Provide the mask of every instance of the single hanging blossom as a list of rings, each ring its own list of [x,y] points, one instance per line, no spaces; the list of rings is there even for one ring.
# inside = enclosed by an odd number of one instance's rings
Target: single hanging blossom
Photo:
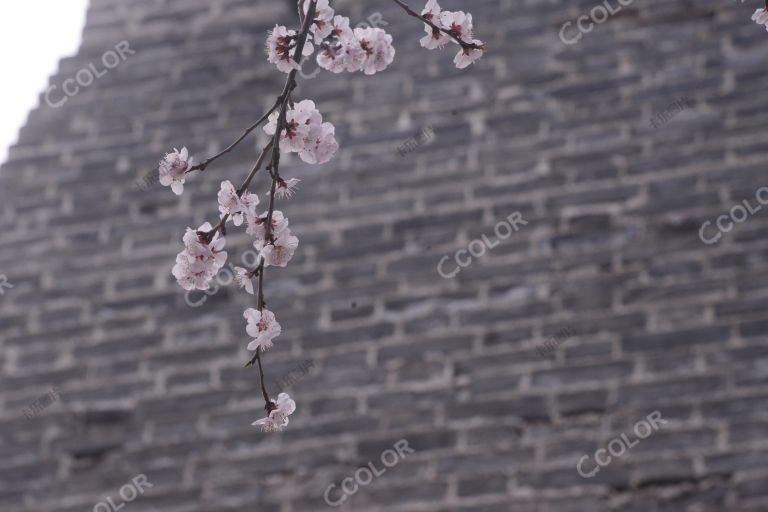
[[[261,350],[263,352],[273,347],[273,340],[281,334],[281,326],[276,319],[274,313],[266,309],[260,311],[256,309],[250,308],[244,312],[244,317],[247,321],[246,331],[253,339],[248,346],[249,351]]]
[[[757,9],[752,16],[752,20],[761,25],[766,26],[766,30],[768,30],[768,7],[765,8]]]
[[[296,404],[287,393],[280,393],[276,402],[270,401],[268,416],[252,423],[253,426],[261,426],[264,432],[271,432],[280,431],[289,424],[289,416],[296,410]]]
[[[177,195],[183,194],[183,188],[185,181],[186,173],[192,166],[193,161],[189,156],[187,148],[183,147],[181,151],[174,149],[174,151],[166,154],[159,164],[159,180],[162,186],[170,186],[172,191]]]
[[[268,212],[264,212],[261,216],[250,219],[246,232],[248,234],[255,237],[257,241],[265,241],[266,237],[266,223],[268,216]],[[272,237],[277,237],[288,228],[289,222],[282,212],[274,209],[272,217]]]
[[[289,73],[293,70],[300,68],[299,64],[295,61],[293,56],[297,38],[296,31],[287,29],[285,26],[276,25],[273,30],[269,32],[266,43],[266,50],[268,58],[268,62],[275,64],[280,72]],[[307,40],[303,49],[302,56],[310,56],[314,51],[312,44]]]
[[[480,49],[468,48],[462,48],[453,60],[458,69],[463,69],[483,57],[484,51]],[[485,44],[481,41],[476,39],[472,41],[475,45],[482,47]]]
[[[184,250],[177,255],[176,264],[172,269],[172,273],[181,287],[187,290],[208,290],[210,282],[223,266],[227,258],[227,253],[223,250],[227,241],[217,233],[209,244],[202,240],[198,232],[207,233],[213,229],[209,223],[205,223],[196,230],[188,228],[183,238]]]
[[[389,64],[393,62],[396,52],[392,44],[392,36],[388,34],[383,30],[379,28],[357,28],[353,31],[359,43],[366,55],[362,67],[365,74],[372,75],[387,68]]]
[[[426,36],[420,40],[421,46],[428,49],[436,49],[441,48],[450,41],[450,37],[440,30],[437,30],[430,26],[425,24]],[[421,14],[427,20],[439,27],[443,28],[441,20],[441,15],[442,11],[437,0],[429,0]]]
[[[254,286],[252,280],[254,276],[253,272],[248,271],[244,268],[235,266],[234,268],[235,280],[239,287],[240,288],[244,288],[248,294],[254,295]]]
[[[241,226],[246,218],[252,217],[256,215],[256,207],[259,203],[258,194],[246,193],[238,197],[237,192],[231,182],[227,180],[221,183],[221,188],[218,194],[219,209],[221,216],[228,215],[233,222],[235,226]]]
[[[258,240],[254,242],[254,246],[259,252],[259,256],[263,258],[265,267],[269,266],[286,267],[288,263],[292,258],[299,245],[299,239],[291,233],[290,229],[286,229],[276,236],[273,243],[269,243],[264,240]]]
[[[290,198],[293,196],[298,187],[297,186],[300,181],[301,180],[294,178],[286,180],[278,180],[276,189],[275,196],[281,199]]]

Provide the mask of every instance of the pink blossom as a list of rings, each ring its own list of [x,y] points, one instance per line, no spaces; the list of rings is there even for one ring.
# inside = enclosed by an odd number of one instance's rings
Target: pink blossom
[[[329,123],[323,123],[321,114],[317,109],[314,102],[310,100],[302,100],[286,111],[286,125],[280,139],[281,148],[285,149],[290,152],[298,152],[302,160],[311,164],[322,164],[330,160],[338,149],[338,144],[335,138],[335,128]],[[270,115],[268,122],[263,129],[268,135],[275,135],[280,114],[276,112]]]
[[[455,56],[454,63],[458,69],[463,69],[481,58],[484,54],[483,50],[479,49],[467,48],[462,47],[458,54]],[[479,46],[483,46],[483,42],[476,39],[471,42]]]
[[[246,192],[242,196],[238,196],[237,192],[231,182],[227,180],[221,183],[221,188],[218,194],[219,209],[221,216],[228,215],[232,220],[235,226],[240,226],[246,218],[255,216],[255,211],[256,207],[259,203],[258,195]]]
[[[294,60],[294,56],[297,37],[296,31],[287,29],[285,26],[276,25],[273,30],[269,32],[266,43],[266,49],[268,58],[268,62],[275,64],[279,70],[285,73],[289,73],[295,69],[299,69],[299,64]],[[302,56],[310,56],[314,51],[312,44],[308,41],[303,48]]]
[[[343,16],[337,15],[333,17],[331,35],[339,39],[354,39],[354,32],[350,26],[350,22],[349,18]]]
[[[187,148],[183,147],[181,151],[174,149],[174,151],[165,155],[159,164],[159,180],[162,186],[170,186],[173,192],[177,195],[183,194],[183,187],[187,170],[191,167],[193,161],[189,156]]]
[[[761,25],[765,25],[768,31],[768,7],[766,8],[758,8],[752,16],[752,20]]]
[[[360,71],[367,53],[363,50],[349,25],[349,19],[345,17],[337,15],[333,21],[333,27],[331,34],[332,39],[323,45],[323,51],[319,52],[317,58],[318,65],[323,68],[334,73],[340,73],[346,70],[350,72]]]
[[[293,152],[299,152],[304,145],[304,141],[309,134],[310,130],[310,125],[313,119],[321,118],[319,111],[314,107],[314,103],[309,100],[305,100],[286,110],[285,127],[281,135],[280,142],[281,148]],[[263,129],[269,135],[274,135],[277,127],[280,112],[273,112],[268,119],[267,123]]]
[[[252,423],[253,426],[261,426],[264,432],[271,432],[280,431],[289,424],[289,417],[296,409],[296,404],[287,393],[280,393],[276,402],[271,400],[270,406],[270,410],[267,417],[258,420]]]
[[[326,122],[321,125],[313,125],[302,149],[299,154],[303,161],[310,164],[322,164],[326,163],[332,159],[339,147],[337,140],[335,138],[335,127],[330,123]]]
[[[329,4],[329,0],[317,0],[315,15],[313,23],[310,28],[310,32],[314,37],[315,44],[319,44],[330,35],[334,27],[332,21],[334,17],[334,11]],[[304,2],[304,14],[308,13],[309,2]]]
[[[261,252],[258,253],[263,260],[265,267],[269,266],[286,267],[288,263],[292,258],[299,244],[299,239],[291,233],[290,229],[286,229],[276,236],[273,243],[269,243],[264,240],[258,240],[254,243],[254,247]]]
[[[253,273],[248,271],[244,268],[240,267],[234,267],[235,281],[241,289],[243,287],[248,294],[254,295]]]
[[[442,48],[451,39],[443,32],[425,24],[426,36],[420,40],[421,46],[428,49],[433,49]],[[421,14],[426,19],[442,29],[441,16],[442,12],[437,0],[429,0]]]
[[[393,61],[396,53],[392,43],[392,36],[388,34],[383,30],[379,28],[356,28],[354,32],[357,39],[361,47],[366,53],[362,66],[364,73],[368,75],[372,75],[387,68]]]
[[[257,216],[249,219],[249,223],[247,228],[246,233],[255,237],[257,241],[265,241],[266,237],[266,221],[268,216],[268,212],[264,212],[261,216]],[[280,210],[274,210],[272,217],[272,237],[277,237],[288,228],[289,222]]]
[[[245,311],[243,316],[247,321],[246,333],[254,338],[248,345],[248,350],[253,351],[259,350],[263,352],[273,347],[273,340],[281,334],[281,327],[275,317],[274,313],[266,309],[260,311],[256,309],[250,308]]]
[[[286,180],[278,180],[275,196],[281,199],[291,198],[295,192],[298,188],[297,186],[300,181],[301,180],[294,178]]]
[[[473,28],[472,15],[461,11],[453,12],[447,11],[443,11],[440,16],[440,26],[450,31],[453,36],[466,42],[473,40]]]

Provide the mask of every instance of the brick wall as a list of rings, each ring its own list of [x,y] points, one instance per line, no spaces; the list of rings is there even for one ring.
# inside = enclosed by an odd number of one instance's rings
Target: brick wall
[[[457,512],[716,511],[762,512],[768,509],[768,347],[766,340],[768,293],[768,221],[759,210],[709,245],[699,238],[717,235],[716,219],[746,198],[755,210],[766,182],[768,87],[768,34],[748,19],[755,5],[710,0],[633,2],[569,46],[557,36],[564,23],[590,11],[598,2],[471,1],[478,32],[493,51],[469,72],[455,70],[449,54],[418,49],[421,28],[389,2],[335,2],[356,20],[379,15],[396,38],[398,57],[388,71],[375,77],[322,75],[299,83],[298,98],[311,97],[336,128],[343,150],[322,169],[287,159],[284,175],[303,179],[299,195],[284,208],[303,243],[292,265],[267,279],[268,303],[283,321],[284,333],[266,359],[270,387],[287,386],[299,405],[285,434],[265,435],[249,425],[262,414],[255,370],[241,368],[248,357],[242,312],[250,298],[229,287],[191,308],[169,273],[185,227],[215,219],[217,186],[224,177],[239,181],[257,155],[253,141],[190,182],[181,200],[154,182],[136,187],[166,149],[186,144],[198,158],[222,148],[273,101],[284,77],[267,64],[262,51],[266,29],[293,20],[289,2],[238,0],[92,0],[81,49],[52,77],[54,108],[46,103],[32,112],[0,175],[0,287],[0,335],[0,511],[72,512],[112,510],[202,512],[329,510],[322,493],[404,441],[415,451],[349,498],[340,510]],[[130,46],[123,63],[69,98],[62,85],[123,41]],[[596,467],[594,454],[625,434],[632,445],[638,423],[656,410],[666,422],[610,464]],[[484,235],[493,247],[461,269],[453,258],[462,248],[481,253]],[[228,240],[231,261],[239,262],[249,245],[246,236],[233,233]],[[140,493],[132,501],[119,496],[128,483]],[[502,224],[517,211],[526,224]],[[445,8],[459,8],[462,2],[443,0]]]

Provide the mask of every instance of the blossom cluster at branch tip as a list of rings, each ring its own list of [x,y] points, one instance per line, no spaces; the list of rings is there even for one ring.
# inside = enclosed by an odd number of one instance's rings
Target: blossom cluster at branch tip
[[[159,164],[159,180],[162,186],[170,186],[173,192],[177,195],[183,194],[183,188],[187,171],[192,167],[193,161],[189,156],[187,148],[183,147],[181,151],[175,149],[164,156]]]
[[[311,164],[324,164],[331,160],[339,147],[338,143],[335,137],[335,128],[330,122],[323,122],[323,118],[312,100],[304,100],[294,104],[292,108],[287,109],[285,115],[285,127],[282,131],[280,139],[280,147],[290,152],[296,152],[304,162]],[[281,112],[274,112],[269,116],[267,124],[262,129],[269,135],[275,135]]]
[[[177,256],[175,265],[172,269],[172,273],[180,286],[186,290],[208,290],[211,281],[223,266],[227,258],[227,253],[223,250],[227,240],[217,232],[208,244],[203,235],[213,230],[212,226],[207,222],[195,230],[188,228],[183,238],[184,248]]]
[[[764,25],[768,31],[768,7],[764,8],[758,8],[752,16],[752,20],[756,22],[757,24]]]
[[[261,426],[263,431],[268,432],[273,432],[280,431],[289,424],[289,416],[296,410],[296,404],[287,393],[280,393],[276,401],[270,401],[269,407],[268,416],[252,423],[253,426]]]
[[[426,35],[420,41],[422,47],[429,49],[442,49],[449,41],[458,44],[456,38],[466,43],[471,43],[481,48],[485,45],[482,41],[474,38],[473,29],[472,15],[461,11],[443,11],[436,0],[429,0],[421,14],[423,18],[429,21],[441,30],[436,29],[425,23]],[[467,67],[482,57],[484,53],[482,49],[462,45],[454,60],[455,65],[460,69]],[[451,35],[446,34],[443,30],[447,30]]]

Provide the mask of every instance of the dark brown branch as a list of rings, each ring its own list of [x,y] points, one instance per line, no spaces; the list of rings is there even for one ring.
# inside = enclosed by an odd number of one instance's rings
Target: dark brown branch
[[[207,167],[209,165],[222,156],[230,152],[273,113],[282,102],[282,98],[278,97],[273,106],[258,120],[244,131],[242,135],[225,149],[219,153],[190,168],[185,172],[188,173],[199,170],[204,171]]]
[[[259,347],[256,351],[256,353],[246,366],[247,367],[253,366],[256,362],[258,365],[260,376],[260,384],[264,400],[265,400],[265,408],[268,414],[273,407],[273,405],[266,388],[265,381],[265,374],[263,370],[261,358],[261,350]]]
[[[268,145],[263,148],[262,152],[259,157],[253,168],[239,189],[238,188],[237,194],[240,198],[246,192],[252,180],[260,169],[270,149],[272,145],[271,141]]]
[[[445,29],[438,26],[433,22],[427,19],[412,9],[405,3],[401,0],[392,0],[405,10],[407,14],[420,20],[429,26],[435,31],[443,32],[454,40],[465,49],[472,49],[486,51],[486,45],[479,45],[473,42],[468,42],[464,41],[453,33],[451,30]]]

